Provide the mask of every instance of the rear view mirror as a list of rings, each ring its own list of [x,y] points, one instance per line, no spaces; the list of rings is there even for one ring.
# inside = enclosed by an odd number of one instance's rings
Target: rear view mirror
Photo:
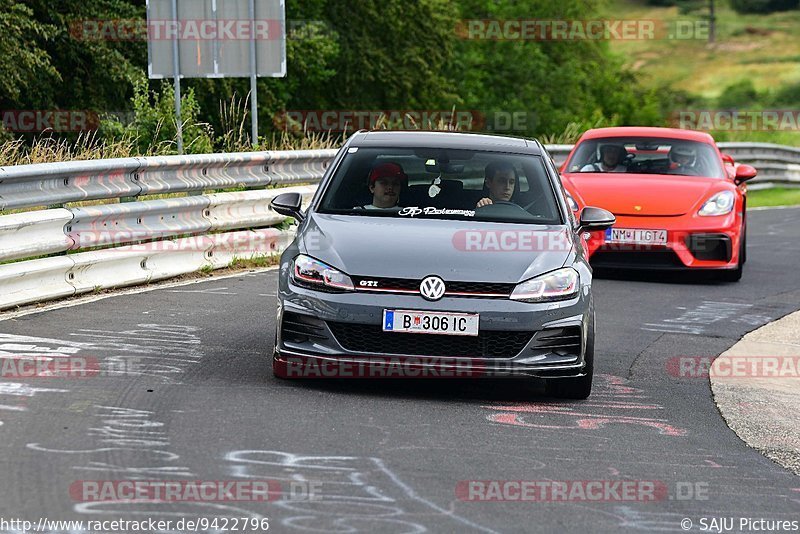
[[[425,164],[425,168],[427,173],[452,174],[459,174],[464,172],[465,165],[461,164],[455,164],[447,162],[442,162],[440,163],[430,158]]]

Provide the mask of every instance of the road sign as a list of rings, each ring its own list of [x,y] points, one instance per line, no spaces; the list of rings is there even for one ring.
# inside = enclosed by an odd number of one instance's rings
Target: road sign
[[[148,66],[148,74],[151,79],[173,78],[175,82],[176,117],[180,117],[180,78],[195,78],[250,77],[253,130],[253,143],[257,142],[257,106],[256,77],[282,77],[286,75],[286,43],[285,0],[147,0]],[[178,134],[179,152],[182,152],[181,126],[178,120]]]
[[[256,75],[260,77],[283,77],[286,72],[284,0],[176,0],[177,16],[173,14],[173,0],[147,0],[149,77],[153,79],[174,78],[173,45],[177,40],[179,55],[179,71],[182,78],[250,77],[252,73],[250,61],[250,46],[255,43]],[[252,3],[254,16],[249,15]]]

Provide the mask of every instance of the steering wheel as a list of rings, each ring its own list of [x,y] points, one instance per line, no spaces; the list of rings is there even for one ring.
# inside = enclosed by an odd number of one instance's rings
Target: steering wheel
[[[526,212],[529,212],[530,208],[532,207],[537,203],[544,197],[544,193],[542,193],[534,199],[534,200],[522,207]]]
[[[498,213],[521,210],[527,215],[530,215],[525,209],[514,202],[508,201],[493,201],[493,203],[476,208],[476,215],[478,212],[487,213],[491,211],[499,212]],[[509,207],[513,206],[516,210]],[[513,216],[513,213],[508,213]]]

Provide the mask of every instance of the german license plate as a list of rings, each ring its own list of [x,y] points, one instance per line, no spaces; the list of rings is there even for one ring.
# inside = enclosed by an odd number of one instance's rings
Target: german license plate
[[[641,244],[645,244],[666,245],[667,241],[667,231],[662,229],[636,229],[610,228],[605,231],[606,242],[618,243]]]
[[[479,314],[433,312],[402,310],[383,310],[383,332],[419,333],[470,336],[477,336],[479,329]]]

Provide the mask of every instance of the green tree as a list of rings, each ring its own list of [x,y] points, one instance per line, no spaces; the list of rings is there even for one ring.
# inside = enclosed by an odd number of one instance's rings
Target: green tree
[[[142,41],[119,41],[79,31],[87,21],[115,21],[121,19],[144,18],[144,6],[132,0],[24,0],[24,6],[15,6],[14,11],[27,14],[33,21],[33,25],[19,26],[26,31],[15,41],[0,40],[8,49],[0,61],[6,60],[17,65],[17,70],[26,70],[26,90],[18,93],[5,93],[16,106],[24,108],[47,109],[57,108],[78,110],[87,109],[107,111],[123,109],[132,92],[132,82],[146,64],[146,43]],[[39,60],[32,62],[31,56]]]
[[[357,107],[365,109],[407,108],[424,109],[450,104],[457,98],[452,81],[445,72],[454,50],[457,4],[450,0],[360,0],[356,2],[344,2],[332,0],[325,5],[324,16],[338,34],[340,52],[331,65],[335,72],[317,101],[327,107],[338,108]]]
[[[37,86],[44,78],[52,82],[58,79],[58,74],[50,56],[44,45],[55,33],[55,28],[36,19],[33,11],[30,7],[17,3],[13,0],[0,0],[0,105],[4,109],[15,107],[24,107],[17,105],[24,96],[41,93],[41,88]]]
[[[567,124],[574,123],[587,127],[599,124],[659,124],[663,122],[663,112],[657,101],[657,91],[642,89],[633,73],[623,68],[622,60],[611,53],[606,41],[585,39],[544,41],[515,39],[503,40],[465,38],[458,43],[451,76],[459,81],[460,92],[468,109],[483,109],[492,112],[526,112],[536,117],[535,124],[529,125],[528,134],[561,132]],[[509,0],[461,0],[461,16],[467,20],[488,20],[503,21],[521,19],[560,20],[578,20],[597,17],[598,1],[580,0],[567,3],[554,3],[547,0],[537,0],[523,4]],[[484,36],[479,32],[466,35],[473,37]]]

